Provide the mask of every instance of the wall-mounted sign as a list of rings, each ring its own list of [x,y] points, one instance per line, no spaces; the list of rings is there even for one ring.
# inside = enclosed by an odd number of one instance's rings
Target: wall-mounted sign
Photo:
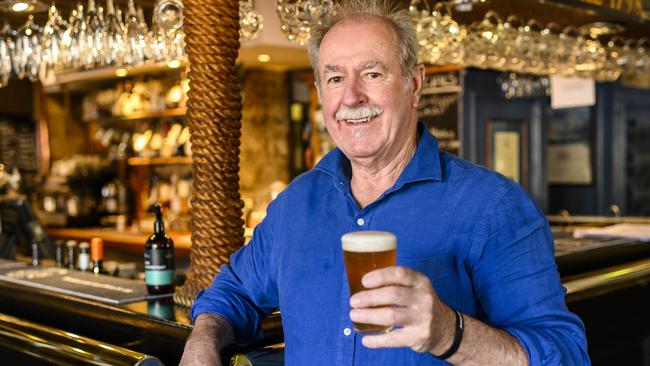
[[[576,77],[565,77],[557,75],[553,75],[550,79],[551,89],[551,105],[553,109],[573,108],[576,107],[591,106],[595,104],[595,83],[593,79]]]
[[[521,120],[499,119],[494,119],[485,121],[486,127],[486,139],[485,143],[486,151],[486,166],[502,174],[508,178],[518,183],[525,189],[527,189],[529,180],[528,173],[528,122]]]

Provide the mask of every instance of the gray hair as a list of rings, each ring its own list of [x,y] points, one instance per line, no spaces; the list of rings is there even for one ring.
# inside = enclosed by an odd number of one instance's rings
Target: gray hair
[[[311,62],[315,75],[317,88],[319,87],[320,79],[318,60],[319,50],[323,39],[328,31],[341,21],[354,18],[378,17],[385,21],[394,31],[396,36],[397,52],[403,75],[406,79],[406,84],[409,84],[417,61],[418,49],[418,43],[414,26],[407,11],[400,7],[399,1],[391,0],[344,0],[339,3],[337,11],[331,16],[323,20],[321,24],[312,27],[309,43],[309,50]]]

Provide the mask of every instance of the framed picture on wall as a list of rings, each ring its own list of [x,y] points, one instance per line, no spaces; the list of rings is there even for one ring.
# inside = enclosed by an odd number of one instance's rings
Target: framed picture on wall
[[[548,183],[558,185],[590,185],[593,180],[592,166],[591,129],[591,107],[580,107],[566,109],[554,110],[548,125],[547,136],[547,153]]]
[[[521,185],[524,189],[528,189],[528,123],[522,120],[502,119],[492,119],[486,121],[486,166],[500,173]]]

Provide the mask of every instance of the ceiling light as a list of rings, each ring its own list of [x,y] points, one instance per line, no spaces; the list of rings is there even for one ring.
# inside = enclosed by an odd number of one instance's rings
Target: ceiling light
[[[176,59],[169,61],[167,65],[170,68],[175,69],[180,67],[181,65],[181,64],[180,60]]]
[[[259,62],[265,63],[270,61],[271,57],[267,54],[259,54],[257,58]]]
[[[4,12],[27,13],[35,13],[44,12],[50,9],[48,5],[39,0],[0,0],[0,11]]]
[[[118,77],[123,77],[127,76],[128,72],[127,69],[123,68],[119,68],[115,70],[115,75]]]
[[[27,10],[30,6],[28,3],[20,1],[16,2],[11,5],[11,10],[15,12],[21,12]]]

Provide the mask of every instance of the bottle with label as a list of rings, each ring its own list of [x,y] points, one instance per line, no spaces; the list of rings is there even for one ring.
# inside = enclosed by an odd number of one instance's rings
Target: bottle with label
[[[103,248],[103,239],[98,237],[92,237],[90,244],[90,256],[92,263],[92,267],[91,271],[95,274],[104,274],[106,273],[103,268],[103,261],[104,257]]]
[[[174,246],[172,239],[165,233],[162,215],[162,209],[160,204],[156,204],[153,209],[156,215],[156,219],[154,223],[154,232],[149,238],[145,246],[144,258],[145,264],[145,281],[149,294],[162,294],[174,292],[175,280]]]
[[[78,257],[78,269],[81,271],[88,271],[90,266],[90,246],[88,242],[82,242],[79,244]]]

